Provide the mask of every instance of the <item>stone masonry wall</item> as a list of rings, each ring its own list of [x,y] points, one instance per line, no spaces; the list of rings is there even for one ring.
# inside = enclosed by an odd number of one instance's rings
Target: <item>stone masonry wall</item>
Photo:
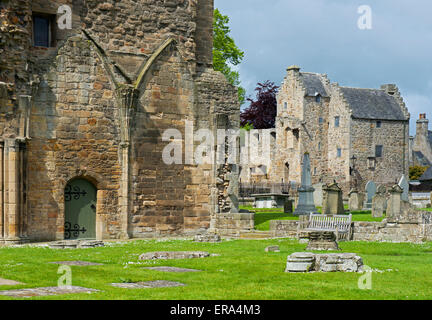
[[[190,141],[185,141],[185,122],[190,120],[196,129],[239,128],[239,108],[236,88],[228,84],[223,75],[212,70],[212,39],[213,1],[180,0],[102,1],[61,0],[48,2],[43,0],[10,0],[1,2],[0,16],[9,23],[1,25],[0,40],[0,95],[0,133],[2,138],[15,138],[21,133],[22,113],[18,107],[18,96],[24,94],[31,96],[30,130],[27,145],[28,196],[25,200],[28,207],[28,234],[30,240],[47,240],[62,239],[64,234],[64,187],[73,178],[85,178],[97,187],[96,225],[98,237],[107,238],[160,236],[164,235],[198,233],[208,229],[218,213],[236,211],[238,186],[237,182],[238,167],[231,165],[220,166],[189,164],[165,165],[162,160],[162,150],[168,143],[160,140],[165,129],[177,129],[182,133],[183,159]],[[70,4],[73,14],[73,30],[55,30],[52,48],[32,47],[32,12],[49,14],[55,22],[58,5]],[[121,90],[133,93],[122,100],[118,94]],[[222,116],[224,120],[219,127],[218,119]]]
[[[364,190],[365,186],[368,181],[373,181],[378,185],[382,184],[390,187],[399,181],[402,175],[407,175],[408,165],[409,161],[408,156],[408,123],[396,121],[381,121],[381,128],[377,128],[376,121],[368,120],[353,119],[351,123],[351,139],[352,151],[356,158],[356,169],[355,176],[358,181],[358,186],[359,190]],[[383,145],[383,157],[376,159],[376,167],[372,170],[368,168],[368,157],[375,155],[375,145]]]

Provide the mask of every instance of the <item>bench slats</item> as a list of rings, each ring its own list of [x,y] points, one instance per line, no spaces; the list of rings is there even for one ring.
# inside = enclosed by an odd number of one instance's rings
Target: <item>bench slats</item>
[[[319,214],[310,214],[310,215],[307,227],[305,230],[318,231],[336,231],[340,233],[348,233],[350,229],[352,216],[351,214],[344,216],[339,215],[331,216],[327,216]]]

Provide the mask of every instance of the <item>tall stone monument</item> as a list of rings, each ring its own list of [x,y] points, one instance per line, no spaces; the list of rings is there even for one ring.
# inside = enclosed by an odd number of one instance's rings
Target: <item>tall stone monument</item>
[[[297,207],[293,215],[307,215],[311,213],[318,213],[314,203],[314,196],[313,198],[314,188],[312,187],[311,170],[310,161],[310,157],[308,153],[305,153],[303,159],[301,181],[301,185],[298,190],[299,198]]]

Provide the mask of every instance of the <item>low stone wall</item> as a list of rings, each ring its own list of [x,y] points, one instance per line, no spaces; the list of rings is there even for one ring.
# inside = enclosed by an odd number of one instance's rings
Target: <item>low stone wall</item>
[[[298,222],[300,221],[296,220],[274,220],[270,221],[270,229],[271,237],[275,238],[279,237],[288,238],[296,238],[297,236]]]
[[[239,205],[242,206],[253,206],[254,204],[255,198],[251,197],[240,197],[239,200]]]
[[[241,233],[254,231],[254,212],[249,213],[225,213],[217,214],[214,220],[215,228],[216,233],[221,236],[228,237],[239,237]]]
[[[385,219],[381,222],[353,222],[352,227],[352,236],[350,240],[357,241],[395,242],[405,242],[418,243],[426,241],[432,241],[432,225],[429,223],[393,223],[387,222]],[[298,220],[274,220],[270,222],[270,232],[272,237],[297,238],[297,232]]]

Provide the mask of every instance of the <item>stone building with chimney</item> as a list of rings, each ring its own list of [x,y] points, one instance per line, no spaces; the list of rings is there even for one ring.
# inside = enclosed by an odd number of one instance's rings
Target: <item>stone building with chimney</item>
[[[329,183],[336,181],[342,188],[345,195],[354,187],[363,190],[367,182],[371,180],[377,184],[392,185],[403,175],[407,175],[409,167],[409,113],[396,85],[390,84],[384,85],[379,89],[370,89],[343,87],[329,81],[326,75],[317,73],[301,72],[299,67],[294,66],[287,68],[287,73],[279,90],[277,98],[276,139],[277,152],[272,165],[273,169],[270,179],[275,182],[301,182],[301,159],[305,153],[309,153],[311,162],[312,183]]]
[[[236,88],[228,84],[223,75],[212,68],[212,42],[213,0],[149,0],[104,0],[5,0],[0,5],[0,242],[11,243],[31,241],[85,238],[96,239],[140,238],[170,235],[188,235],[208,231],[223,232],[239,225],[232,222],[237,212],[238,168],[234,165],[197,164],[184,162],[185,155],[190,155],[196,142],[186,139],[185,121],[193,124],[194,129],[235,129],[239,127],[239,106]],[[182,163],[166,164],[162,158],[164,147],[170,142],[178,142],[183,159]],[[71,29],[59,27],[58,19],[68,17],[64,4],[71,9]],[[161,139],[166,129],[175,129],[181,133],[168,141]]]
[[[429,130],[429,120],[427,119],[427,115],[424,113],[420,114],[419,118],[416,123],[416,133],[415,137],[410,137],[410,146],[411,150],[410,154],[411,158],[411,166],[432,166],[432,131]]]

